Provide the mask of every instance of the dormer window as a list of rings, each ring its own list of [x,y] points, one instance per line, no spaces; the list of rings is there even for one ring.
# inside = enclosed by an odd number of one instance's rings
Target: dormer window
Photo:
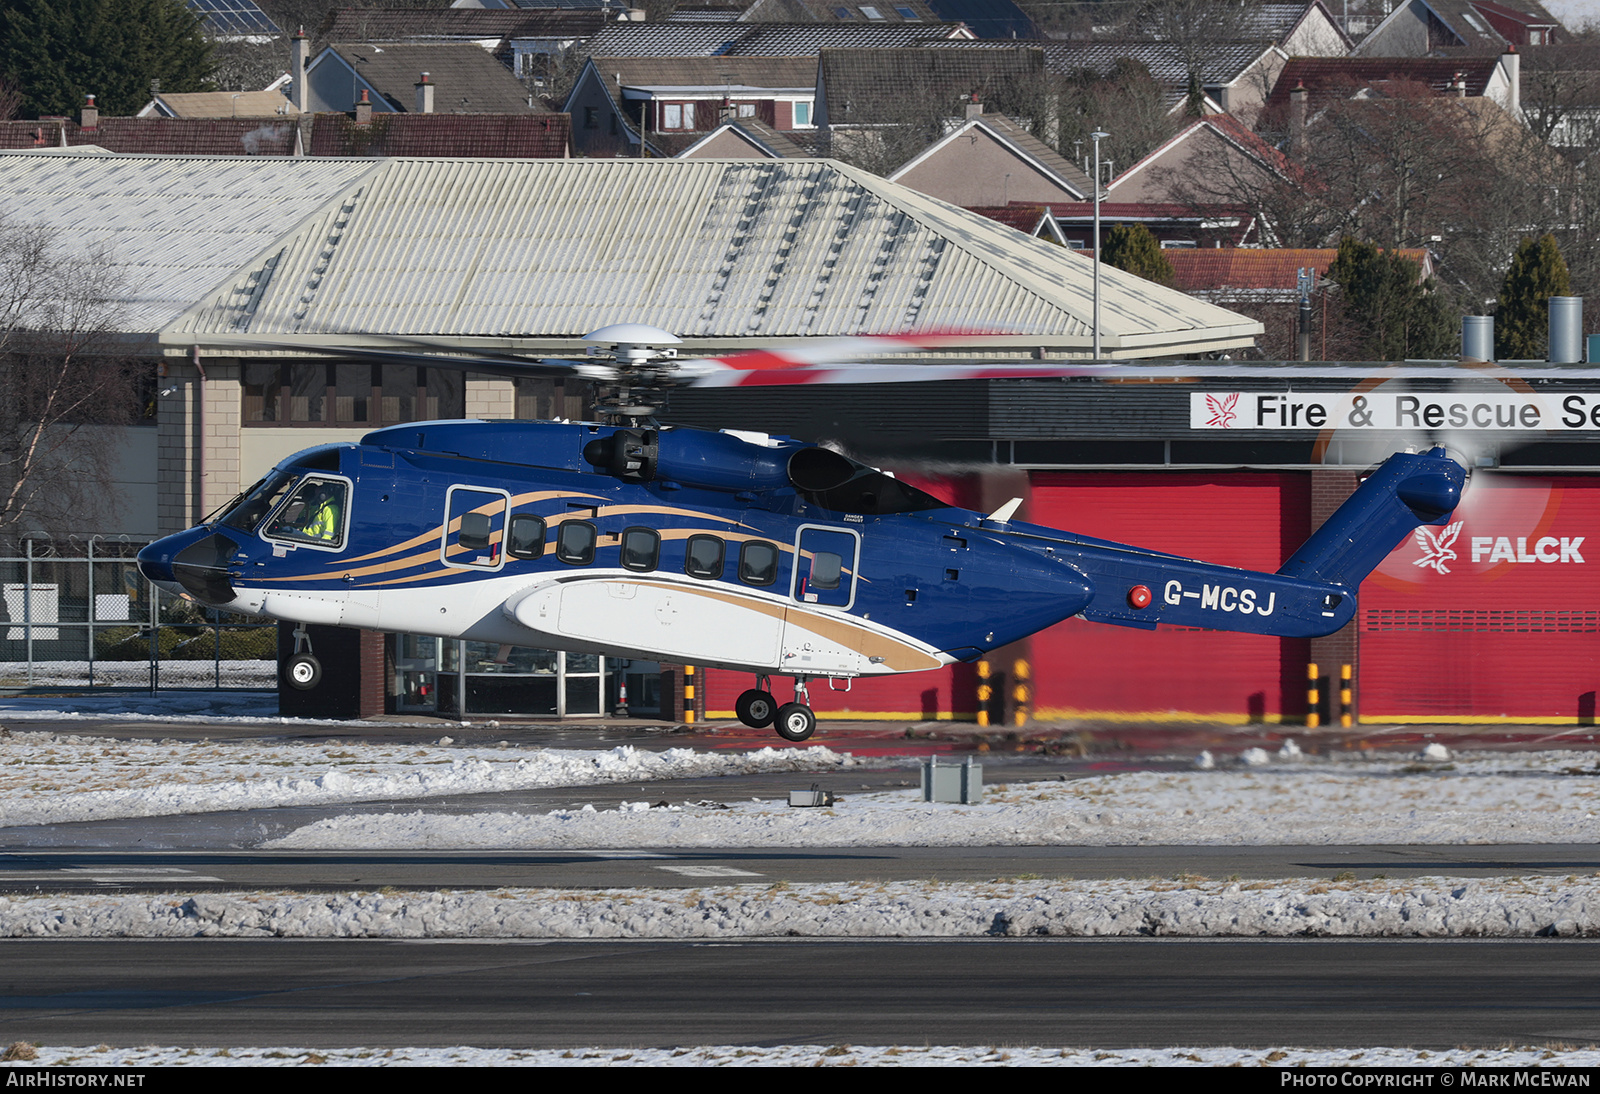
[[[863,15],[870,20],[882,20],[884,17],[876,7],[870,6],[862,6],[860,9]]]

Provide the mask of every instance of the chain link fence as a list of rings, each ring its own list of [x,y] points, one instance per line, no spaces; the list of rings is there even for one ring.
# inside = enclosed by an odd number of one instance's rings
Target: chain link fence
[[[207,609],[157,588],[138,572],[135,557],[144,542],[97,537],[63,546],[50,541],[23,540],[21,553],[0,558],[0,688],[236,689],[274,689],[277,683],[276,624]]]

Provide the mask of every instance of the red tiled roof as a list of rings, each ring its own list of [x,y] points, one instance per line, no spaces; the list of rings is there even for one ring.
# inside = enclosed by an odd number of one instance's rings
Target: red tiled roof
[[[969,211],[1004,224],[1028,234],[1032,234],[1047,210],[1046,206],[1034,203],[1013,203],[1012,205],[996,207],[967,207]]]
[[[1315,268],[1321,277],[1337,257],[1338,249],[1273,249],[1222,248],[1218,249],[1175,249],[1162,251],[1173,267],[1175,287],[1186,292],[1228,289],[1296,289],[1298,269]],[[1427,252],[1420,249],[1402,249],[1398,253],[1426,268],[1428,260]]]
[[[1225,215],[1249,215],[1246,207],[1220,206],[1207,206],[1203,208],[1181,203],[1154,203],[1102,202],[1100,206],[1102,220],[1144,221],[1151,220],[1203,220]],[[1058,218],[1075,220],[1093,215],[1094,207],[1093,202],[1072,202],[1068,203],[1051,203],[1047,206]]]
[[[1288,109],[1291,91],[1302,83],[1307,90],[1312,108],[1331,98],[1346,98],[1362,88],[1381,83],[1409,82],[1428,86],[1440,94],[1450,92],[1459,76],[1465,80],[1467,96],[1482,97],[1498,63],[1498,56],[1484,57],[1420,58],[1391,57],[1375,58],[1291,58],[1286,64],[1265,104],[1266,109]]]
[[[570,115],[375,114],[370,126],[357,127],[349,114],[323,113],[311,118],[310,156],[436,156],[517,158],[563,158],[569,153]],[[296,123],[292,120],[138,118],[102,118],[96,129],[84,129],[69,119],[0,122],[0,150],[60,146],[63,126],[68,147],[95,145],[117,153],[191,155],[293,155]]]
[[[435,156],[493,158],[561,158],[567,155],[570,141],[570,116],[565,114],[521,115],[478,114],[374,114],[370,125],[358,126],[348,114],[332,113],[315,115],[309,152],[314,156]]]
[[[102,117],[95,129],[84,129],[71,120],[13,121],[0,123],[0,147],[14,149],[40,146],[37,134],[42,131],[46,148],[61,145],[60,132],[65,127],[67,146],[97,146],[120,153],[191,155],[289,155],[293,153],[295,123],[291,120],[272,120],[257,118],[224,118]]]

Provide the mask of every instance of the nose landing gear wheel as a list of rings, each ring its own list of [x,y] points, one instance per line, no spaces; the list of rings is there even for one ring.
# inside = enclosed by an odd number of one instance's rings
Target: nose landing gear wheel
[[[311,690],[319,684],[322,677],[322,669],[319,661],[313,656],[306,653],[292,656],[285,666],[285,676],[290,685],[299,690]]]
[[[797,702],[783,705],[777,712],[775,728],[779,736],[790,742],[803,742],[811,737],[816,727],[816,718],[812,711],[804,705]]]
[[[742,723],[753,728],[765,728],[773,724],[778,706],[775,699],[771,693],[760,689],[750,689],[742,693],[736,701],[735,707],[737,716]]]

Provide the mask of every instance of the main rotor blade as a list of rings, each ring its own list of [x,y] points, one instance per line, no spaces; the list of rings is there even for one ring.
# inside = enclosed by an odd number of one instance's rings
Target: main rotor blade
[[[304,355],[317,355],[398,365],[412,365],[517,378],[530,377],[608,379],[615,373],[610,363],[556,358],[528,359],[506,354],[462,354],[440,350],[391,349],[350,346],[313,346],[262,341],[251,343],[255,348],[274,349]],[[408,340],[408,344],[430,345]]]
[[[824,367],[796,366],[761,369],[743,369],[725,366],[712,358],[680,363],[678,385],[689,387],[748,387],[835,384],[866,384],[995,379],[1106,377],[1140,374],[1144,371],[1126,365],[1006,363],[917,364],[913,363],[842,363]]]

